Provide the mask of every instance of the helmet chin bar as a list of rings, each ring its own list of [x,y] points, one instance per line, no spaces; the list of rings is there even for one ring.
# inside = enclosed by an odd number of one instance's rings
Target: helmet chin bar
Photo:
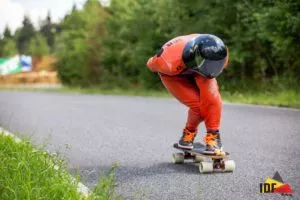
[[[221,74],[222,73],[224,64],[226,60],[226,58],[224,59],[219,61],[215,61],[204,59],[201,64],[196,67],[192,68],[192,70],[205,77],[209,79],[215,78]]]
[[[208,74],[205,74],[200,71],[194,70],[196,69],[191,69],[192,71],[204,77],[205,78],[210,79],[217,78],[214,76],[212,76]]]

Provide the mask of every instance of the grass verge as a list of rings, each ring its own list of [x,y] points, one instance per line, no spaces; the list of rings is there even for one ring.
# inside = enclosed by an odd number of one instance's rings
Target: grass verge
[[[254,92],[232,92],[234,93],[226,92],[222,92],[222,98],[227,102],[243,103],[248,104],[267,105],[272,106],[285,107],[296,108],[300,108],[300,93],[297,92],[293,90],[285,90],[287,91],[269,92],[261,92],[263,91],[252,93]]]
[[[238,103],[253,104],[275,106],[296,108],[300,108],[300,93],[295,90],[279,90],[274,92],[266,91],[241,91],[229,92],[225,90],[221,90],[222,95],[222,99],[226,102]],[[46,89],[26,88],[1,88],[0,86],[0,90],[35,91],[58,92],[69,93],[92,94],[118,95],[140,96],[161,97],[172,97],[166,90],[157,91],[157,90],[133,89],[134,88],[128,89],[115,88],[111,89],[105,89],[97,87],[93,88],[67,87]]]
[[[6,200],[17,199],[27,199],[34,200],[47,199],[52,200],[52,199],[93,200],[99,199],[103,200],[108,199],[118,199],[122,198],[115,195],[115,188],[116,184],[115,173],[116,165],[110,170],[108,174],[101,176],[98,183],[88,197],[83,196],[78,190],[79,176],[75,179],[68,172],[66,163],[56,156],[51,155],[40,148],[33,147],[28,140],[17,141],[14,137],[4,135],[0,131],[0,155],[1,159],[0,170],[0,199]]]

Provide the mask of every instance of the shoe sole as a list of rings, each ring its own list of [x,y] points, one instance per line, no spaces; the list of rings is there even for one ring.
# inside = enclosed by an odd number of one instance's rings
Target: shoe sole
[[[178,147],[180,147],[180,148],[189,150],[193,149],[193,146],[189,147],[187,146],[183,146],[178,143]]]
[[[203,151],[204,154],[211,155],[219,155],[214,152],[216,151],[205,151],[207,150]],[[223,149],[223,147],[222,146],[219,150],[221,151],[219,152],[224,152]]]

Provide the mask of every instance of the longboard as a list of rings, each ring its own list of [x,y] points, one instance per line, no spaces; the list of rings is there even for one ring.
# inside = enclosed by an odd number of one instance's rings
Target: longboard
[[[194,143],[193,145],[193,149],[187,149],[179,147],[178,143],[174,143],[176,144],[173,144],[174,149],[175,148],[183,151],[186,152],[193,154],[199,154],[203,156],[212,158],[217,159],[221,159],[226,157],[230,155],[229,154],[228,152],[224,152],[224,154],[220,155],[218,155],[206,152],[205,149],[206,151],[206,146],[201,143]]]
[[[173,163],[176,164],[181,164],[185,162],[183,161],[190,159],[194,160],[195,163],[199,164],[199,169],[200,173],[209,173],[217,171],[229,172],[233,172],[235,169],[235,163],[233,160],[229,160],[229,153],[225,151],[223,155],[210,154],[205,151],[206,148],[204,144],[198,143],[194,143],[193,145],[193,149],[185,149],[178,146],[178,143],[174,143],[173,147],[180,150],[182,152],[178,153],[173,153]],[[209,159],[209,162],[205,161],[205,159]]]

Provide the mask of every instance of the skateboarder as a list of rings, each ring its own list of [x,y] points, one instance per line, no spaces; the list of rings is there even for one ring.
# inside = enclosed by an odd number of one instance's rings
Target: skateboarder
[[[178,100],[189,108],[187,120],[182,136],[178,143],[179,148],[192,149],[194,139],[196,135],[199,124],[204,121],[207,131],[204,141],[206,144],[206,152],[218,154],[222,153],[222,146],[219,129],[220,129],[220,123],[222,106],[222,102],[217,82],[215,78],[220,75],[223,69],[227,66],[229,57],[227,48],[221,39],[214,35],[208,34],[192,34],[177,37],[164,44],[159,52],[148,60],[147,65],[150,70],[154,72],[158,72],[162,82],[168,91]]]

